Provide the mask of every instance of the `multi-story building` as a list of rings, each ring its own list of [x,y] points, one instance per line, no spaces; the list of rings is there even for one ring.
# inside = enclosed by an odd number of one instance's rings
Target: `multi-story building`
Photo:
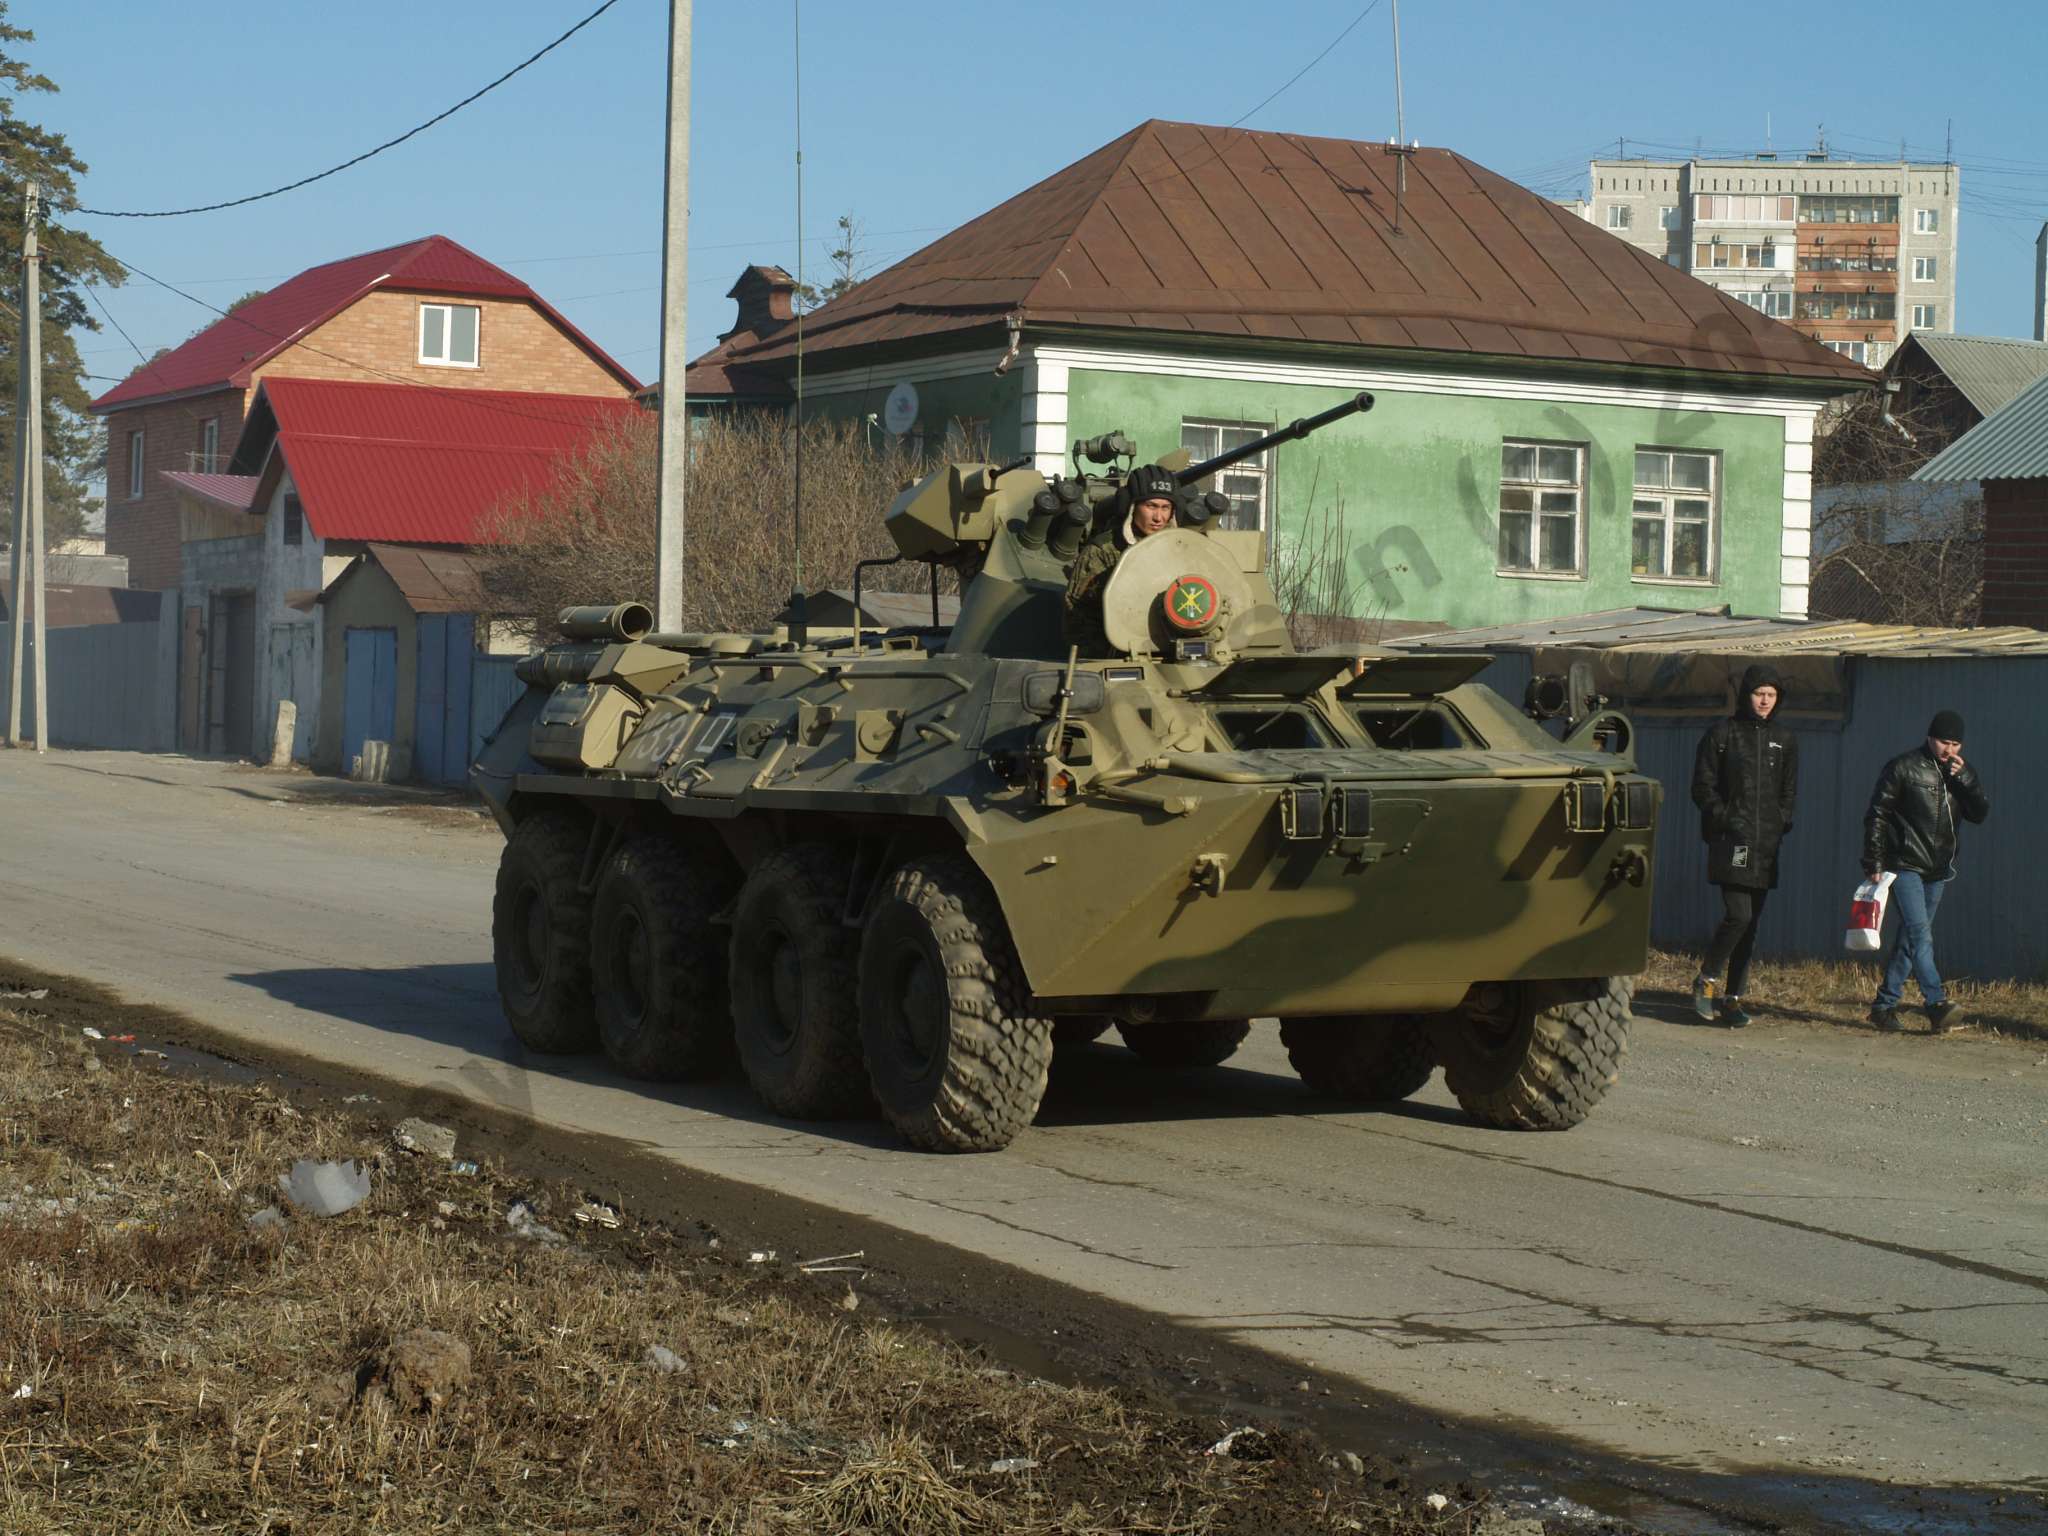
[[[1823,150],[1795,155],[1762,154],[1746,159],[1603,159],[1590,162],[1590,198],[1576,205],[1590,221],[1857,361],[1878,368],[1912,331],[1954,332],[1959,174],[1954,164],[1844,160]]]

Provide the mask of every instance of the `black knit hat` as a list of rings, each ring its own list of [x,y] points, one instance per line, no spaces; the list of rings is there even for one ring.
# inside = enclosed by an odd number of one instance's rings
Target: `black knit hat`
[[[1964,739],[1964,720],[1960,714],[1952,710],[1941,710],[1935,714],[1928,728],[1927,734],[1931,739],[1954,741],[1960,744]]]
[[[1782,691],[1781,677],[1777,669],[1769,663],[1760,662],[1749,665],[1742,676],[1738,692],[1740,697],[1745,700],[1749,694],[1761,687],[1770,687]]]
[[[1178,498],[1178,485],[1172,473],[1155,464],[1135,468],[1124,483],[1128,505],[1134,508],[1147,500],[1161,498],[1176,502]]]

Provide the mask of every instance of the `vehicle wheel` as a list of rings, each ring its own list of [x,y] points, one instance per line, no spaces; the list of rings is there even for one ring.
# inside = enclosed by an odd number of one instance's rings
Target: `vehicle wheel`
[[[1250,1033],[1248,1021],[1142,1022],[1119,1020],[1116,1027],[1125,1044],[1149,1066],[1162,1069],[1200,1068],[1216,1066],[1234,1054]]]
[[[1582,1122],[1617,1079],[1627,1049],[1633,981],[1625,976],[1571,981],[1545,981],[1485,988],[1439,1027],[1438,1044],[1448,1087],[1469,1115],[1484,1124],[1507,1129],[1562,1130]]]
[[[493,901],[492,938],[495,976],[503,1010],[516,1038],[533,1050],[554,1055],[588,1051],[597,1044],[590,971],[591,899],[578,888],[591,824],[580,816],[549,810],[530,817],[515,828],[502,852]]]
[[[860,1029],[871,1082],[885,1118],[911,1143],[936,1151],[982,1151],[1002,1149],[1031,1121],[1044,1095],[1052,1053],[1051,1020],[1033,1013],[1031,996],[996,898],[977,870],[960,856],[941,856],[913,861],[895,873],[871,914],[860,950],[859,974]]]
[[[861,1114],[871,1107],[863,1068],[856,996],[858,934],[841,922],[848,873],[843,855],[823,844],[788,847],[766,857],[749,874],[736,907],[730,953],[733,1028],[743,1069],[757,1094],[773,1112],[795,1118],[833,1118]]]
[[[1436,1066],[1434,1043],[1423,1021],[1411,1015],[1341,1016],[1281,1020],[1280,1033],[1291,1062],[1304,1084],[1317,1093],[1358,1102],[1390,1102],[1407,1098],[1426,1085]]]
[[[728,897],[732,881],[725,870],[696,860],[679,844],[659,834],[636,836],[618,848],[599,880],[592,918],[592,969],[598,1031],[605,1054],[619,1070],[633,1077],[658,1081],[692,1077],[714,1069],[730,1056],[731,1029],[723,935],[711,920]]]
[[[1053,1018],[1052,1023],[1052,1039],[1055,1049],[1076,1047],[1094,1042],[1106,1033],[1113,1021],[1107,1017],[1098,1015],[1071,1015]]]

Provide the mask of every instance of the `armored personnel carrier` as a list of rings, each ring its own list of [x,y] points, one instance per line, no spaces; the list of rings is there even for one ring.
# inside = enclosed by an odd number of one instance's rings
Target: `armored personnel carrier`
[[[506,836],[492,916],[496,978],[511,1029],[538,1052],[602,1051],[626,1074],[665,1079],[712,1071],[733,1054],[769,1109],[799,1119],[880,1113],[915,1146],[960,1151],[1003,1148],[1034,1118],[1056,1046],[1115,1030],[1146,1062],[1183,1067],[1221,1063],[1258,1018],[1275,1017],[1293,1067],[1318,1094],[1368,1103],[1413,1095],[1438,1067],[1466,1112],[1492,1127],[1557,1130],[1580,1122],[1613,1083],[1626,1046],[1632,977],[1645,965],[1658,785],[1634,771],[1628,721],[1576,688],[1543,679],[1520,711],[1472,680],[1484,657],[1295,649],[1274,599],[1259,534],[1223,529],[1202,482],[1232,462],[1370,407],[1362,396],[1203,464],[1168,459],[1181,490],[1177,525],[1129,545],[1101,588],[1100,636],[1086,655],[1067,639],[1067,575],[1083,542],[1121,526],[1134,446],[1118,435],[1076,443],[1071,474],[1044,475],[1028,461],[950,465],[903,492],[886,513],[898,556],[960,577],[958,618],[909,629],[655,635],[640,604],[565,612],[563,642],[520,663],[527,684],[472,776]],[[1568,716],[1555,735],[1535,715]]]

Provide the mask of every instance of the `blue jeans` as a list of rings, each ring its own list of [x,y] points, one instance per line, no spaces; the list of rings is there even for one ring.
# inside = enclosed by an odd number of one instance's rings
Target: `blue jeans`
[[[1919,986],[1923,1001],[1929,1008],[1940,1007],[1945,1000],[1944,987],[1934,961],[1933,924],[1948,881],[1927,879],[1914,871],[1898,872],[1889,894],[1890,903],[1897,909],[1899,924],[1892,951],[1876,1000],[1880,1008],[1895,1008],[1900,1004],[1909,969]]]

